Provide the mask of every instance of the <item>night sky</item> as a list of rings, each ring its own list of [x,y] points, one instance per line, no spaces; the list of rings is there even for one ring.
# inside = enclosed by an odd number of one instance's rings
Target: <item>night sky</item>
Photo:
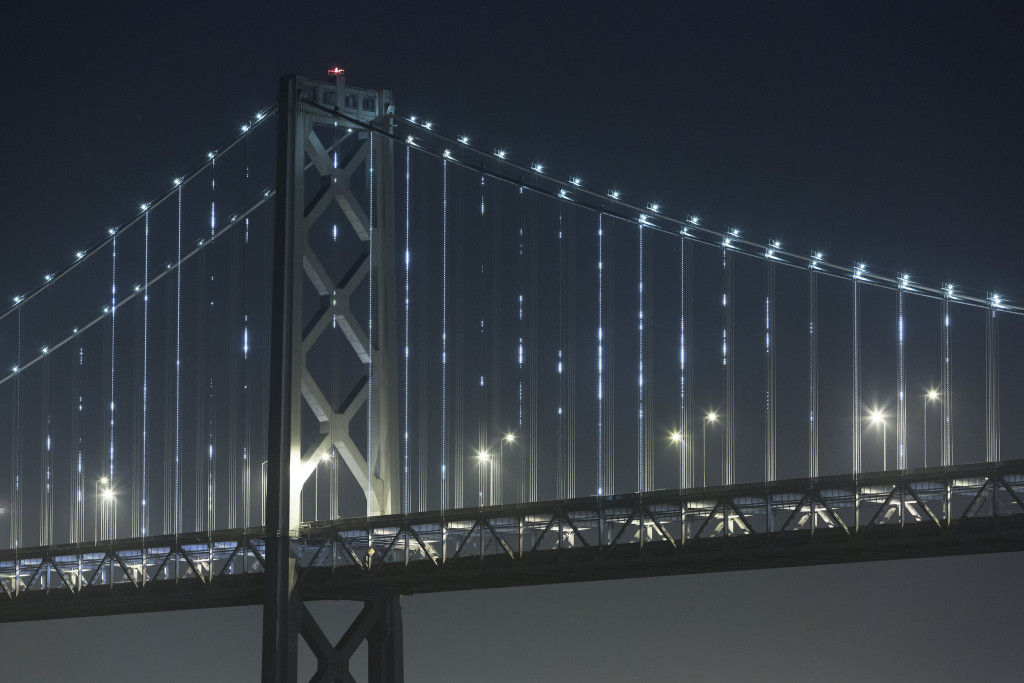
[[[174,4],[57,3],[34,6],[10,2],[0,9],[0,141],[0,296],[14,295],[122,219],[275,98],[279,75],[292,72],[320,78],[334,64],[345,68],[352,86],[393,88],[400,113],[429,117],[452,136],[465,132],[525,163],[537,160],[682,216],[694,214],[713,227],[739,226],[755,240],[780,239],[800,253],[821,249],[840,263],[863,261],[890,275],[902,271],[1024,300],[1020,225],[1024,211],[1024,3],[958,3],[718,3],[625,7],[618,3],[461,3],[457,8],[409,10],[400,4],[330,2]],[[1021,553],[450,594],[404,599],[406,680],[671,680],[685,676],[759,680],[903,677],[914,680],[1018,675],[1024,658],[1019,647]],[[0,677],[11,680],[143,677],[149,680],[254,680],[260,667],[260,608],[0,625]],[[327,631],[341,635],[355,607],[317,605]],[[1003,458],[1020,457],[1016,443],[1003,443]]]

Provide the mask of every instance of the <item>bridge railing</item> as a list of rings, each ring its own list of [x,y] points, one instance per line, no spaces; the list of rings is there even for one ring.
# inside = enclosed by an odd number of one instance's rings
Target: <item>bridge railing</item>
[[[306,525],[296,540],[304,595],[308,599],[354,597],[377,591],[413,593],[626,577],[1024,549],[1024,460],[995,463],[774,482],[608,496],[319,522]],[[265,540],[261,527],[33,548],[0,552],[0,621],[258,603],[262,600]]]

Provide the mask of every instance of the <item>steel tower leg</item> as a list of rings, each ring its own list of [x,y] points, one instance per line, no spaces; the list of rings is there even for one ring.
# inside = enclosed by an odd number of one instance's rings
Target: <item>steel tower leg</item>
[[[281,683],[296,681],[299,632],[323,664],[325,637],[302,602],[298,573],[298,542],[300,533],[302,486],[315,471],[319,458],[335,448],[367,496],[367,514],[388,514],[398,509],[397,345],[392,142],[388,135],[372,135],[371,130],[391,132],[393,112],[390,92],[347,88],[341,71],[333,86],[292,75],[281,77],[278,102],[278,152],[270,354],[266,530],[266,578],[263,633],[263,681]],[[320,389],[305,356],[332,319],[341,328],[365,369],[343,406],[332,405]],[[368,596],[360,622],[367,630],[345,635],[352,642],[369,641],[371,678],[379,672],[380,680],[401,680],[401,622],[398,596]],[[364,248],[349,272],[338,279],[330,275],[310,245],[308,233],[332,201],[338,204]],[[343,165],[334,164],[314,129],[315,125],[338,127],[339,121],[358,144]],[[371,394],[370,414],[372,449],[364,455],[349,435],[349,423]],[[352,314],[348,298],[372,270],[372,321],[361,324]],[[369,212],[363,210],[350,185],[351,175],[363,165],[372,182]],[[304,446],[302,436],[303,404],[320,424],[319,439]],[[320,296],[317,310],[303,311],[307,283]],[[306,173],[310,169],[320,177],[306,189]]]
[[[282,77],[279,90],[278,130],[277,195],[273,244],[274,256],[272,298],[271,353],[270,357],[266,526],[266,579],[263,617],[262,678],[265,683],[294,683],[297,675],[297,641],[302,607],[298,589],[295,555],[291,549],[293,531],[298,525],[291,498],[291,463],[301,446],[298,386],[301,376],[301,346],[295,350],[296,331],[301,321],[302,283],[294,283],[301,274],[301,251],[295,249],[297,229],[303,224],[303,145],[298,140],[298,91],[296,77]]]

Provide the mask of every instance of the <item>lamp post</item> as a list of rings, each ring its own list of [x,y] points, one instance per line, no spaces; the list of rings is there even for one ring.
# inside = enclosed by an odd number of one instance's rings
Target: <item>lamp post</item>
[[[107,486],[108,480],[107,476],[102,476],[95,482],[94,491],[94,542],[98,542],[100,522],[101,500],[101,495],[100,486]]]
[[[718,415],[716,411],[710,411],[703,417],[702,432],[702,487],[706,487],[706,428],[709,421],[713,423],[717,421]]]
[[[869,416],[872,423],[876,425],[880,423],[882,426],[883,471],[886,471],[887,467],[886,448],[886,427],[885,414],[877,410],[872,410]]]
[[[268,460],[263,460],[261,467],[261,525],[266,526],[266,509],[267,487],[267,476]]]
[[[499,467],[503,466],[504,461],[503,456],[503,447],[506,442],[511,443],[515,443],[516,436],[514,432],[509,432],[502,436],[499,442]],[[494,492],[495,488],[493,464],[490,470],[491,481],[490,486],[490,504],[494,504]]]
[[[928,406],[930,402],[937,400],[939,396],[938,391],[934,389],[930,389],[925,395],[924,406],[924,430],[923,435],[924,457],[924,467],[927,468],[927,426]]]
[[[490,453],[486,451],[480,451],[478,454],[478,462],[480,469],[478,472],[478,503],[481,507],[484,505],[485,489],[489,475]],[[482,468],[488,467],[486,471]]]
[[[670,439],[671,443],[679,445],[680,471],[680,486],[683,486],[682,478],[683,456],[683,441],[681,432],[677,431],[673,431],[670,435]]]

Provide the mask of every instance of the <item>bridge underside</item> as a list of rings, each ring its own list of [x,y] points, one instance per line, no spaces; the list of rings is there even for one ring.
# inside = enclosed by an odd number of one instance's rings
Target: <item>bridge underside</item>
[[[334,521],[305,526],[294,547],[299,559],[303,599],[369,600],[378,596],[501,587],[1024,550],[1024,460],[947,468],[834,477],[601,497]],[[6,551],[0,555],[0,622],[262,604],[264,595],[264,539],[262,527],[198,534]]]

